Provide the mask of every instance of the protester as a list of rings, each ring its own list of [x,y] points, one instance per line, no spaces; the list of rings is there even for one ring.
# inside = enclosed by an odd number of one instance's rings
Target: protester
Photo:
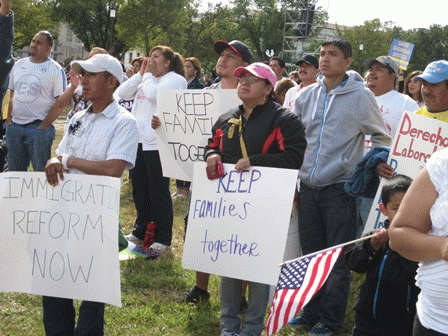
[[[296,87],[297,86],[293,80],[286,78],[281,80],[277,83],[275,90],[275,96],[277,100],[277,101],[281,106],[284,103],[286,94],[290,88]]]
[[[447,176],[448,168],[448,150],[444,149],[433,154],[426,164],[425,168],[417,177],[407,193],[389,231],[390,243],[391,248],[407,259],[420,262],[416,277],[417,285],[421,290],[417,303],[417,313],[414,323],[413,336],[438,335],[448,335],[448,233],[447,216],[448,180]],[[422,76],[428,80],[428,66]],[[442,85],[446,86],[446,82],[441,82]],[[432,73],[437,72],[435,67]]]
[[[148,223],[155,223],[155,235],[154,242],[149,248],[150,257],[158,257],[170,248],[172,239],[173,212],[172,201],[169,186],[170,179],[163,176],[161,164],[155,133],[151,126],[151,120],[157,111],[157,93],[166,89],[186,89],[187,83],[184,77],[184,65],[183,58],[169,47],[165,46],[156,46],[151,49],[149,58],[145,58],[139,73],[130,78],[119,87],[116,92],[119,97],[124,100],[134,100],[131,112],[136,118],[138,123],[140,136],[136,162],[132,174],[133,197],[137,213],[134,231],[126,237],[131,242],[137,244],[143,244]]]
[[[300,80],[298,71],[296,70],[289,72],[289,79],[290,79],[297,83],[298,84],[300,84],[301,80]]]
[[[421,83],[419,79],[415,78],[416,76],[421,74],[423,72],[419,70],[418,70],[411,72],[406,78],[404,84],[404,94],[408,95],[417,103],[419,107],[423,107],[424,105],[423,99],[421,91]]]
[[[390,144],[390,139],[372,92],[366,88],[362,77],[353,71],[347,71],[352,62],[352,46],[344,40],[333,40],[322,43],[319,62],[321,75],[317,82],[302,89],[296,99],[294,112],[298,115],[305,127],[307,147],[303,164],[299,172],[300,183],[299,236],[303,253],[307,254],[352,240],[356,237],[358,225],[357,199],[344,191],[344,183],[350,179],[357,164],[362,158],[364,146],[364,136],[371,133],[374,146]],[[350,271],[339,261],[335,265],[323,287],[304,308],[303,312],[297,320],[296,326],[311,329],[308,335],[334,335],[343,323],[350,282]]]
[[[143,63],[144,59],[143,57],[139,57],[132,59],[131,63],[133,75],[134,75],[140,72],[141,67]]]
[[[422,74],[415,76],[422,82],[422,94],[425,105],[417,111],[417,114],[446,122],[448,122],[448,61],[444,60],[441,60],[430,63]]]
[[[388,56],[380,56],[375,59],[368,59],[366,63],[367,72],[365,76],[366,85],[374,94],[387,129],[392,140],[395,137],[402,115],[406,112],[412,113],[418,110],[418,105],[410,97],[395,90],[395,88],[399,73],[399,68],[395,61]],[[362,229],[365,225],[373,203],[373,198],[360,197],[359,209],[362,222]],[[381,162],[378,167],[380,177],[389,178],[393,176],[394,172],[393,168],[389,166],[386,162]],[[366,152],[370,151],[370,137],[366,137]]]
[[[118,85],[122,80],[122,73],[121,66],[118,60],[109,55],[97,55],[86,61],[73,61],[72,68],[75,72],[81,74],[85,97],[92,103],[89,108],[76,114],[70,121],[65,130],[63,138],[56,151],[57,157],[48,161],[45,170],[48,182],[52,185],[57,185],[63,179],[65,173],[84,174],[120,177],[125,169],[133,166],[136,155],[138,139],[138,130],[135,118],[118,105],[113,97],[113,93]],[[80,307],[78,321],[75,328],[75,310],[71,299],[43,296],[43,319],[46,335],[50,336],[63,335],[74,335],[87,336],[104,334],[104,314],[105,304],[100,302],[83,301]]]
[[[283,74],[285,73],[286,69],[286,64],[284,60],[279,57],[272,57],[269,62],[269,65],[270,67],[274,72],[276,76],[276,83],[278,83],[282,78],[283,80]]]
[[[253,59],[252,55],[248,47],[243,42],[236,40],[230,42],[222,41],[216,41],[214,45],[214,50],[219,56],[216,66],[217,74],[221,80],[217,83],[213,84],[205,89],[236,89],[238,84],[238,78],[234,76],[234,71],[237,67],[249,65]],[[196,303],[200,301],[205,301],[210,299],[210,293],[208,292],[209,274],[197,271],[196,274],[196,284],[177,300],[184,302]],[[244,294],[244,290],[240,298],[243,306],[245,301]],[[188,215],[185,222],[188,223]]]
[[[306,144],[303,127],[297,117],[273,101],[273,88],[276,82],[275,74],[268,66],[261,63],[254,63],[246,67],[238,67],[233,74],[239,78],[237,93],[243,104],[235,111],[229,112],[221,116],[213,127],[212,134],[204,156],[207,163],[207,169],[214,175],[218,161],[235,164],[235,170],[245,170],[253,166],[260,166],[299,169],[301,165]],[[260,335],[263,328],[263,321],[269,294],[269,285],[252,282],[248,282],[249,292],[248,306],[245,317],[242,323],[239,316],[242,280],[225,277],[221,277],[221,335],[232,335],[251,336]],[[267,145],[274,134],[278,134],[270,145]],[[244,146],[239,144],[244,141]]]
[[[11,4],[12,0],[0,0],[0,109],[1,109],[3,101],[4,96],[7,90],[8,85],[9,73],[14,65],[14,61],[12,53],[12,46],[14,39],[14,15],[11,9]]]
[[[202,89],[206,86],[200,81],[201,75],[201,63],[197,58],[193,57],[185,58],[185,77],[187,81],[187,89]],[[190,195],[190,182],[180,180],[176,180],[176,184],[177,190],[172,196],[173,201],[179,197],[182,198],[188,198]]]
[[[372,238],[364,241],[357,245],[347,247],[344,251],[344,257],[347,268],[360,274],[367,273],[354,308],[355,312],[355,325],[351,336],[412,336],[413,323],[416,311],[416,303],[419,290],[415,285],[415,277],[418,264],[404,258],[390,248],[388,242],[389,225],[393,220],[405,194],[412,182],[409,177],[402,175],[396,175],[385,182],[382,191],[381,198],[382,202],[379,206],[382,213],[388,218],[384,224],[384,228],[377,230]]]
[[[55,101],[66,89],[66,77],[63,68],[56,62],[48,57],[53,47],[53,36],[47,31],[40,31],[34,36],[30,45],[30,57],[22,59],[15,64],[11,71],[9,84],[10,94],[10,101],[6,123],[6,137],[8,149],[8,167],[10,171],[27,171],[31,160],[34,171],[44,171],[46,162],[51,156],[51,148],[55,135],[54,121],[58,116],[59,110],[49,111]]]
[[[390,136],[393,139],[397,130],[400,119],[405,112],[414,112],[418,110],[418,105],[408,96],[400,93],[394,89],[398,77],[399,69],[397,63],[388,56],[381,56],[375,59],[371,59],[366,62],[366,66],[368,70],[365,77],[366,85],[374,94]]]
[[[296,64],[298,67],[298,73],[301,83],[297,86],[292,88],[287,92],[285,96],[285,100],[283,106],[293,111],[295,100],[301,89],[311,84],[316,83],[316,78],[319,72],[319,63],[318,59],[314,56],[308,54],[303,56]]]

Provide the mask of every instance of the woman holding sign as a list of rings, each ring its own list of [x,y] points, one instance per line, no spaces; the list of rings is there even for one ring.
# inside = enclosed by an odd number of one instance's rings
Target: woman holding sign
[[[273,101],[273,91],[276,81],[276,76],[269,66],[262,63],[254,63],[246,67],[240,67],[235,70],[234,75],[239,78],[237,93],[243,104],[235,111],[229,112],[221,116],[213,127],[213,132],[205,153],[209,177],[219,176],[220,167],[221,163],[234,163],[237,170],[246,170],[253,166],[258,166],[299,169],[302,163],[306,144],[304,128],[297,116]],[[263,328],[263,321],[268,301],[269,289],[268,285],[248,281],[249,293],[248,309],[243,324],[239,318],[242,280],[222,277],[221,282],[221,325],[222,335],[260,335]]]
[[[156,226],[154,242],[150,247],[149,253],[153,257],[157,257],[171,246],[173,218],[173,210],[168,178],[163,177],[162,170],[155,133],[151,126],[151,120],[157,109],[157,92],[168,89],[187,89],[187,83],[184,77],[184,65],[183,58],[169,47],[165,46],[155,46],[150,52],[150,57],[145,58],[139,72],[121,85],[116,92],[121,99],[134,101],[131,112],[136,117],[139,128],[140,138],[136,161],[132,176],[133,197],[137,213],[137,217],[135,221],[135,230],[126,238],[131,242],[138,244],[143,244],[147,223],[154,222]]]

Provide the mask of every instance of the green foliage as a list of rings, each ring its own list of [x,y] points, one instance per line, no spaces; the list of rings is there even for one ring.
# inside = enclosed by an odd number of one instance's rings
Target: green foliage
[[[44,1],[14,0],[12,8],[14,12],[15,28],[15,36],[14,49],[19,49],[30,44],[30,42],[36,33],[41,30],[48,30],[54,32],[55,23],[51,18],[48,8],[49,8],[48,4]]]
[[[122,1],[100,0],[48,0],[54,20],[58,22],[66,22],[78,38],[83,42],[86,49],[89,50],[95,47],[101,47],[107,50],[113,55],[121,58],[128,49],[127,44],[122,40],[118,38],[114,32],[115,28],[115,19],[110,16],[110,9],[115,5],[119,5]]]
[[[378,19],[374,19],[369,21],[365,21],[363,25],[349,28],[339,29],[340,35],[352,44],[353,52],[353,61],[352,68],[356,70],[360,71],[362,65],[366,59],[371,57],[375,58],[381,55],[388,55],[391,43],[394,36],[394,28],[392,22],[387,22],[383,23]],[[359,46],[362,42],[364,50],[360,52]]]

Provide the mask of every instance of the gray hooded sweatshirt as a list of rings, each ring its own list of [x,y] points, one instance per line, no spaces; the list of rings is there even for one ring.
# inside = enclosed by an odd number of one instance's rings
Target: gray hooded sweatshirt
[[[357,164],[362,158],[364,149],[365,135],[371,135],[372,146],[389,146],[391,140],[389,136],[374,95],[369,89],[365,87],[363,78],[356,71],[347,71],[348,78],[328,92],[321,76],[316,83],[303,88],[300,92],[295,102],[295,112],[299,117],[305,127],[305,135],[307,142],[307,146],[302,167],[299,172],[300,180],[311,188],[319,189],[329,185],[348,181],[353,173]]]

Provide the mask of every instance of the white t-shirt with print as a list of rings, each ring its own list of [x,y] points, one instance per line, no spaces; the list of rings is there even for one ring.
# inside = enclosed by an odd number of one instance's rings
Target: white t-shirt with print
[[[14,91],[12,117],[12,121],[18,124],[26,124],[38,120],[43,120],[47,115],[56,98],[62,94],[66,88],[66,76],[64,70],[56,61],[49,59],[40,63],[32,63],[29,57],[19,60],[13,67],[10,76],[9,89]]]

